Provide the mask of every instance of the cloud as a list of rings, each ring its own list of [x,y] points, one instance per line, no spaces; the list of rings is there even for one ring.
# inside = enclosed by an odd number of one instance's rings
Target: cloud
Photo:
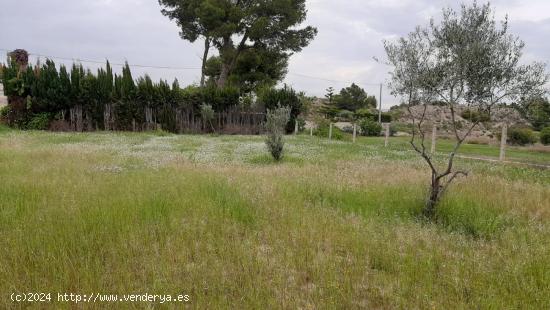
[[[107,58],[114,62],[128,61],[133,64],[181,67],[200,67],[201,41],[191,44],[180,39],[176,25],[161,14],[157,0],[3,0],[0,12],[0,49],[24,48],[33,53],[58,56],[66,58],[97,59],[101,60]],[[329,0],[308,0],[308,24],[318,27],[319,34],[312,44],[291,58],[289,73],[285,82],[312,95],[322,96],[327,87],[343,88],[349,82],[354,81],[361,85],[371,94],[378,94],[378,84],[386,81],[389,68],[374,61],[373,57],[384,58],[383,40],[390,40],[405,35],[417,25],[426,25],[431,17],[440,15],[441,9],[446,6],[458,7],[456,2],[447,0],[348,0],[344,2]],[[492,2],[495,8],[497,18],[502,18],[509,12],[511,32],[520,36],[526,43],[525,59],[529,61],[538,60],[546,61],[550,52],[550,44],[544,39],[550,35],[550,1],[544,0],[497,0]],[[135,75],[148,73],[155,79],[164,78],[170,80],[177,77],[183,85],[198,82],[200,72],[196,70],[172,70],[135,68]],[[386,108],[400,100],[391,96],[385,88],[383,102]],[[304,75],[318,77],[322,79],[307,79]]]

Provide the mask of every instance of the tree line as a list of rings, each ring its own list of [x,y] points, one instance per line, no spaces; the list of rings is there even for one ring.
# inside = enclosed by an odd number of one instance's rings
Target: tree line
[[[19,50],[10,54],[8,64],[0,67],[0,75],[9,104],[2,112],[2,116],[11,126],[24,129],[45,129],[82,131],[89,130],[121,130],[130,131],[153,130],[159,128],[172,132],[193,132],[223,129],[224,125],[241,126],[253,124],[257,127],[265,118],[265,109],[274,108],[280,104],[290,107],[293,115],[288,127],[293,128],[295,120],[304,108],[298,94],[291,88],[286,86],[280,89],[269,87],[260,88],[254,93],[245,93],[237,87],[227,86],[222,88],[214,86],[201,87],[193,85],[182,88],[176,79],[171,84],[165,80],[155,82],[147,75],[134,79],[129,65],[126,63],[120,74],[114,72],[109,62],[103,67],[94,72],[80,64],[74,64],[68,68],[64,65],[57,66],[52,60],[48,59],[43,64],[29,65],[24,61],[20,63],[18,59],[29,60],[25,51]],[[204,119],[206,109],[210,109],[217,120]],[[210,122],[208,128],[205,122]]]

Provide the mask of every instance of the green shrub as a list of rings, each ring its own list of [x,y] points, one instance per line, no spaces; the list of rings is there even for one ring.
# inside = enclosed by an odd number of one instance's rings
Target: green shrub
[[[393,118],[392,114],[383,112],[381,115],[381,121],[384,123],[391,123],[393,119]]]
[[[314,132],[314,135],[319,137],[328,138],[329,136],[330,126],[330,122],[325,120],[318,122],[318,125]],[[332,134],[332,139],[337,140],[343,140],[344,136],[344,134],[342,130],[333,125]]]
[[[28,122],[25,127],[26,129],[33,130],[43,130],[47,129],[50,123],[51,119],[51,117],[49,113],[41,113],[33,116]]]
[[[546,127],[542,129],[540,133],[540,140],[542,144],[546,145],[550,145],[550,127]]]
[[[10,111],[10,107],[7,105],[1,108],[0,109],[0,120],[2,119],[6,119],[8,116]]]
[[[340,120],[344,121],[348,121],[353,120],[355,113],[351,111],[347,110],[340,110],[342,111],[338,112],[337,116]]]
[[[366,109],[358,109],[355,113],[355,117],[358,119],[373,119],[374,117],[374,113],[370,111],[372,110]]]
[[[283,154],[284,141],[283,140],[286,126],[290,119],[290,115],[291,111],[290,107],[283,107],[279,106],[276,110],[267,110],[267,117],[265,125],[266,133],[266,144],[270,153],[275,160],[278,161],[282,158]]]
[[[508,143],[509,143],[513,145],[524,145],[533,144],[537,142],[537,139],[534,133],[531,129],[527,128],[515,127],[513,127],[509,129],[508,134]]]
[[[382,130],[382,126],[378,123],[368,119],[363,119],[359,124],[359,125],[361,129],[361,134],[365,136],[379,136]]]
[[[286,126],[286,132],[290,133],[294,132],[295,128],[295,123],[298,116],[303,112],[304,108],[302,104],[303,103],[299,96],[297,92],[289,86],[285,85],[282,89],[268,88],[264,88],[258,92],[258,102],[262,104],[267,110],[274,110],[281,106],[286,106],[290,108],[290,120]]]
[[[472,122],[486,122],[490,121],[490,115],[487,113],[481,113],[477,111],[473,110],[466,110],[461,113],[461,115],[463,118]]]

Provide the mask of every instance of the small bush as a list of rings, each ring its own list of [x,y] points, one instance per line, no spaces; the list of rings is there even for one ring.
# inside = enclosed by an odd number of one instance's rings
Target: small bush
[[[379,136],[382,130],[382,126],[378,123],[368,119],[364,119],[366,120],[361,121],[359,125],[360,126],[362,135],[367,136]]]
[[[524,145],[533,144],[537,142],[537,138],[532,130],[528,128],[523,128],[513,127],[509,129],[508,134],[508,143],[514,145],[519,145],[523,146]]]
[[[314,135],[320,137],[327,138],[329,137],[330,127],[330,122],[326,121],[321,121],[320,123],[319,121],[317,128],[314,132]],[[343,140],[344,136],[344,134],[342,130],[341,130],[337,127],[333,125],[332,134],[332,139],[337,140]]]
[[[8,116],[10,111],[10,107],[6,105],[7,106],[5,106],[1,108],[0,109],[0,119],[6,119]]]
[[[540,140],[542,144],[546,145],[550,145],[550,127],[546,127],[542,129],[540,133]]]
[[[393,119],[393,118],[392,114],[383,112],[381,115],[381,121],[384,123],[391,123]]]
[[[202,104],[201,107],[200,111],[202,120],[203,122],[204,128],[205,130],[208,126],[213,132],[215,131],[213,126],[212,121],[214,118],[214,111],[211,105],[206,104]]]
[[[351,111],[347,110],[342,110],[337,114],[337,118],[341,121],[350,121],[354,119],[355,113]]]
[[[279,106],[276,110],[267,110],[267,119],[265,124],[266,134],[266,144],[268,149],[272,156],[276,161],[281,161],[283,154],[284,141],[283,140],[286,126],[290,119],[291,110],[290,107],[283,107]]]
[[[47,129],[50,123],[50,114],[48,113],[41,113],[32,117],[26,125],[26,129],[33,130],[43,130]]]
[[[355,113],[355,117],[358,119],[373,119],[374,117],[374,113],[370,111],[372,110],[366,109],[358,109]]]
[[[461,115],[463,118],[472,122],[486,122],[490,121],[490,115],[487,113],[481,113],[477,111],[470,110],[466,110],[461,113]]]

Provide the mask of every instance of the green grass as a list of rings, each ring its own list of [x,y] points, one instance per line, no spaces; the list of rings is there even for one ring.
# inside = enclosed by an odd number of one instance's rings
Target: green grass
[[[154,294],[190,294],[192,308],[342,308],[550,308],[550,170],[461,159],[456,164],[472,172],[470,177],[456,181],[443,201],[435,222],[428,222],[420,216],[429,177],[424,163],[406,147],[406,140],[395,137],[386,150],[380,138],[360,138],[356,144],[306,136],[288,137],[284,161],[275,164],[267,154],[262,137],[226,136],[182,136],[153,133],[145,134],[19,132],[0,127],[0,277],[0,308],[36,307],[56,309],[82,307],[71,303],[15,304],[8,297],[13,292],[46,292],[59,293]],[[125,303],[89,303],[84,308],[181,308],[181,304]],[[549,154],[517,149],[517,159],[549,160]],[[476,156],[493,156],[495,150],[477,145],[463,151]],[[438,151],[444,153],[447,146],[443,140]]]

